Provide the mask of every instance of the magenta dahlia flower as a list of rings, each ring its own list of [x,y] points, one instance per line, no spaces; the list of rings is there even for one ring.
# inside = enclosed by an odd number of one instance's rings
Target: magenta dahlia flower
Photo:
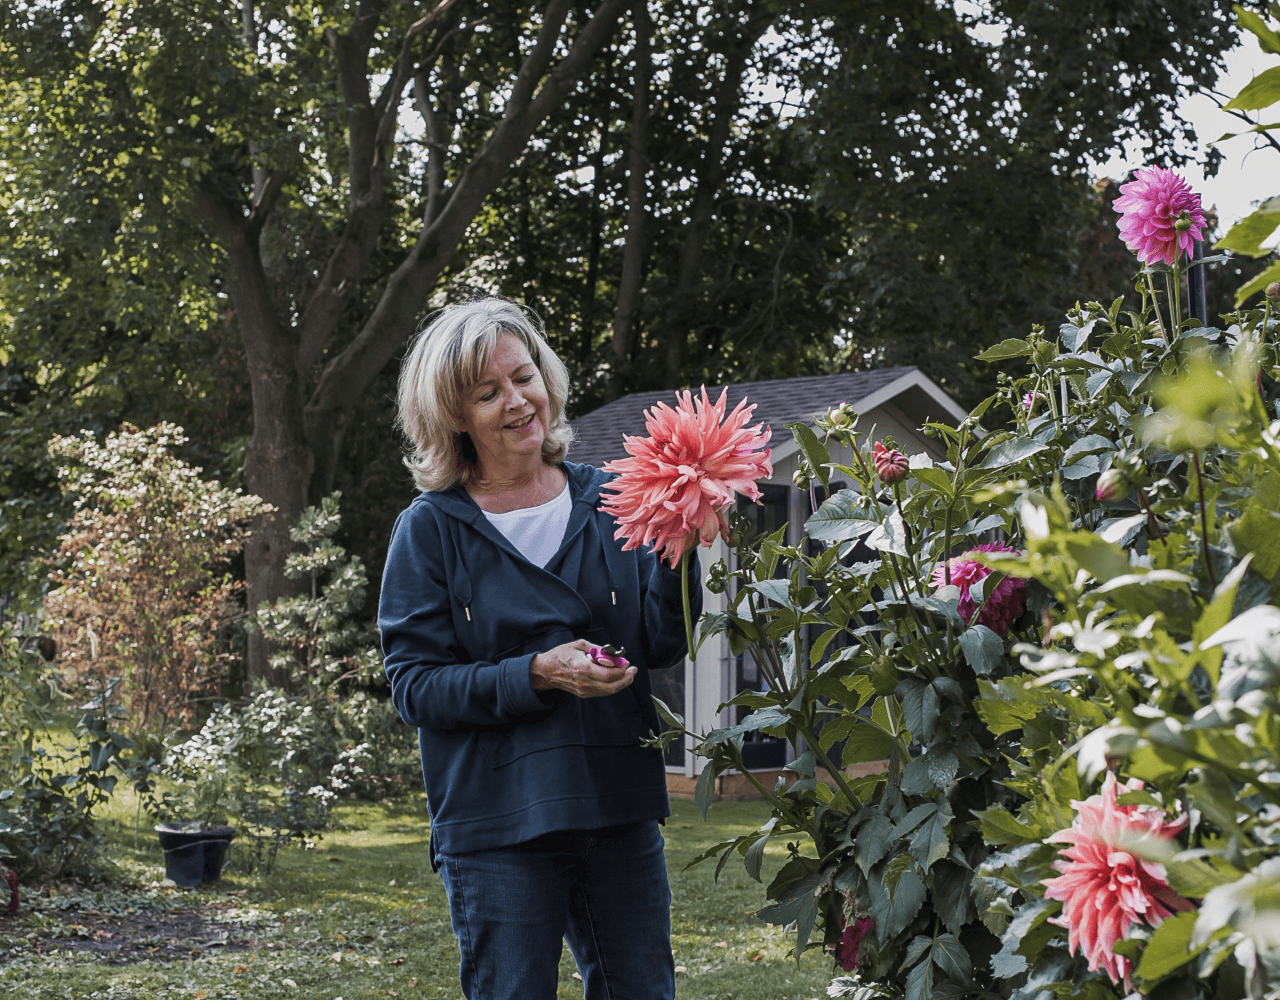
[[[769,449],[765,447],[772,433],[766,425],[746,426],[755,407],[742,400],[726,418],[726,390],[711,404],[704,385],[699,400],[686,391],[677,394],[677,409],[660,402],[645,413],[648,437],[624,436],[624,446],[630,457],[605,463],[604,470],[620,474],[602,488],[616,492],[601,504],[617,520],[616,538],[625,539],[624,552],[650,542],[672,568],[699,541],[708,547],[719,534],[729,537],[724,512],[738,493],[754,501],[761,496],[755,480],[772,477]]]
[[[1090,971],[1104,970],[1115,984],[1123,981],[1128,991],[1132,963],[1127,957],[1113,953],[1113,948],[1137,921],[1156,927],[1173,912],[1193,909],[1193,904],[1169,888],[1164,866],[1130,854],[1134,842],[1145,837],[1169,840],[1188,823],[1186,814],[1169,824],[1163,811],[1151,806],[1117,804],[1118,790],[1131,791],[1144,787],[1137,778],[1119,786],[1113,772],[1108,772],[1101,793],[1073,804],[1077,814],[1072,826],[1047,838],[1051,842],[1071,844],[1054,865],[1061,875],[1044,881],[1046,898],[1063,901],[1063,913],[1051,921],[1069,930],[1069,951],[1074,955],[1079,951],[1088,959]]]
[[[1168,168],[1152,167],[1137,172],[1136,179],[1120,187],[1121,197],[1112,202],[1114,209],[1122,215],[1118,223],[1121,238],[1144,264],[1160,261],[1173,266],[1180,251],[1191,255],[1195,241],[1203,240],[1202,231],[1207,225],[1199,197],[1181,176]],[[1186,221],[1180,228],[1178,223],[1185,213]]]
[[[861,965],[860,949],[863,939],[874,927],[872,919],[867,916],[859,916],[850,924],[846,925],[834,951],[837,963],[846,971],[853,971]]]
[[[997,585],[982,607],[977,621],[1003,637],[1025,610],[1025,580],[1005,576]],[[972,555],[979,552],[1019,552],[1011,547],[1000,543],[985,543],[949,560],[950,583],[960,588],[958,611],[965,620],[971,624],[978,605],[970,595],[970,588],[993,572],[991,568],[972,559]],[[943,565],[939,564],[932,575],[931,584],[936,588],[945,585],[947,576]]]

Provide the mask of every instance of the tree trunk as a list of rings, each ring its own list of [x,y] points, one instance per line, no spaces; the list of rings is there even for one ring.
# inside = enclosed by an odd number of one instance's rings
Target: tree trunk
[[[635,23],[634,92],[632,125],[628,150],[628,204],[625,241],[611,334],[611,364],[606,386],[606,403],[615,400],[625,392],[630,380],[633,335],[632,330],[638,307],[645,262],[647,181],[650,162],[648,157],[651,127],[650,90],[652,72],[651,27],[646,0],[640,0],[632,5]]]
[[[720,182],[724,173],[724,152],[730,138],[732,124],[741,102],[742,81],[752,49],[771,21],[769,16],[758,16],[745,24],[727,53],[725,73],[716,94],[714,115],[698,171],[698,180],[682,247],[680,271],[665,331],[665,382],[667,388],[680,388],[685,382],[684,372],[688,339],[693,332],[696,301],[704,248],[709,233]]]

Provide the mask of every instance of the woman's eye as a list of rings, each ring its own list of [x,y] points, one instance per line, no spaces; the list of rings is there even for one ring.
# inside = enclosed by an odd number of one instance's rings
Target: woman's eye
[[[482,402],[488,402],[495,398],[496,393],[492,391],[486,391],[479,396],[479,400]]]
[[[534,378],[534,373],[529,373],[520,377],[516,381],[521,384],[527,384],[531,382]]]

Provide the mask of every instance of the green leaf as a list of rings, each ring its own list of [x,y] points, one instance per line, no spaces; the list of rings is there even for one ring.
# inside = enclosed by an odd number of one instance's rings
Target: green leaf
[[[1253,569],[1267,580],[1273,580],[1280,572],[1280,515],[1256,502],[1251,502],[1247,506],[1242,517],[1228,529],[1237,552],[1253,553]]]
[[[889,756],[895,743],[894,738],[877,726],[866,724],[859,724],[854,726],[846,739],[841,762],[844,766],[857,763],[865,763],[882,760]]]
[[[1257,37],[1260,47],[1265,51],[1280,55],[1280,35],[1273,31],[1257,13],[1248,10],[1236,3],[1233,7],[1239,26],[1251,32]]]
[[[763,908],[756,914],[761,919],[774,924],[784,926],[795,922],[797,938],[793,954],[797,959],[802,954],[815,924],[818,908],[818,900],[814,893],[828,877],[822,872],[814,872],[802,878],[790,886],[781,894],[776,903]]]
[[[791,606],[789,594],[789,581],[784,579],[764,579],[752,582],[748,585],[748,589],[777,604],[786,607]]]
[[[926,894],[925,886],[916,870],[909,866],[899,877],[891,890],[888,879],[878,876],[875,870],[868,876],[868,889],[871,897],[870,912],[874,923],[878,941],[883,944],[902,932],[915,917],[925,902]]]
[[[1269,266],[1262,272],[1236,290],[1234,306],[1238,308],[1253,295],[1262,291],[1270,284],[1280,279],[1280,260]]]
[[[981,811],[972,811],[981,824],[983,838],[989,844],[997,846],[1020,845],[1041,841],[1040,833],[1016,818],[1003,806],[998,804]]]
[[[760,874],[765,848],[771,836],[773,826],[776,822],[776,817],[767,823],[763,835],[751,844],[744,856],[744,865],[747,872],[757,882],[761,881]]]
[[[702,749],[709,749],[745,733],[783,725],[789,721],[785,711],[776,707],[755,711],[741,722],[731,727],[715,730],[705,736],[702,743]]]
[[[954,933],[947,932],[938,936],[933,947],[932,960],[947,976],[966,986],[971,985],[973,968],[972,960],[968,952],[960,943]]]
[[[923,821],[938,811],[938,805],[932,802],[928,802],[913,808],[899,821],[892,831],[892,837],[896,839],[904,836],[918,827]]]
[[[1264,256],[1271,251],[1261,246],[1280,226],[1280,197],[1274,197],[1267,200],[1249,215],[1237,223],[1215,244],[1215,248],[1229,249],[1234,252],[1254,257]]]
[[[650,695],[662,720],[673,728],[684,729],[684,721],[683,717],[673,711],[659,698],[655,695]]]
[[[895,509],[866,536],[865,543],[869,548],[898,555],[904,557],[908,555],[907,540],[907,533],[901,514]]]
[[[908,729],[918,741],[926,743],[932,739],[940,713],[940,702],[937,690],[919,678],[909,677],[903,679],[896,688],[896,693],[902,705],[905,723]]]
[[[829,484],[830,472],[828,466],[831,461],[828,449],[818,439],[810,425],[802,422],[785,425],[792,433],[809,463],[824,488]]]
[[[907,976],[905,1000],[934,1000],[934,982],[933,963],[926,958],[913,966]]]
[[[974,901],[971,894],[973,873],[949,860],[939,860],[932,869],[934,885],[933,894],[933,904],[938,915],[951,933],[959,934],[961,928],[975,916]]]
[[[719,767],[716,761],[707,761],[695,785],[694,800],[705,822],[709,808],[714,798],[715,792],[715,780],[719,773]]]
[[[1165,862],[1168,883],[1175,892],[1190,898],[1202,898],[1214,889],[1234,882],[1241,878],[1243,873],[1224,861],[1221,869],[1201,858],[1193,858],[1181,860],[1175,858]]]
[[[947,497],[953,497],[955,493],[954,485],[950,476],[944,470],[934,466],[911,469],[911,476],[922,484]]]
[[[841,490],[822,503],[819,508],[805,523],[805,531],[810,538],[827,543],[857,540],[876,527],[878,522],[865,516],[857,506],[859,499],[858,495],[849,490]]]
[[[1064,465],[1083,455],[1115,449],[1115,445],[1110,439],[1098,434],[1088,434],[1074,441],[1067,449],[1063,456],[1062,461]]]
[[[977,355],[976,359],[984,361],[997,361],[1020,357],[1031,356],[1032,348],[1027,341],[1015,339],[1007,339]]]
[[[886,856],[891,844],[893,831],[891,823],[887,817],[876,815],[858,828],[855,840],[855,861],[864,874],[868,874],[871,868]]]
[[[994,631],[984,625],[977,624],[959,634],[959,642],[966,661],[975,674],[988,675],[1003,662],[1005,653],[1004,642]]]
[[[1184,912],[1165,919],[1146,944],[1136,971],[1138,977],[1148,983],[1167,975],[1191,959],[1207,946],[1207,941],[1194,950],[1190,946],[1190,940],[1198,914],[1194,912]]]
[[[1223,105],[1223,110],[1238,110],[1243,111],[1258,110],[1269,107],[1280,100],[1280,67],[1272,67],[1259,74],[1237,94],[1235,98]]]
[[[936,789],[944,788],[954,778],[958,768],[958,760],[951,750],[943,748],[925,753],[911,761],[902,773],[901,788],[904,793],[917,795],[930,793]]]
[[[1031,438],[1019,436],[1005,441],[993,448],[979,467],[986,469],[993,469],[1023,461],[1028,458],[1048,449],[1048,445],[1038,442]]]
[[[946,857],[950,848],[948,828],[952,815],[949,804],[945,803],[918,828],[909,845],[910,852],[920,865],[926,873],[934,863]]]

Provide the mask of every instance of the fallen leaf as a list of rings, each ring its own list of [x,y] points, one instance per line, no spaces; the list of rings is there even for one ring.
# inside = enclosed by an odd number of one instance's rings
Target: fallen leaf
[[[418,982],[417,977],[411,977],[409,982],[410,986],[416,986]]]
[[[749,961],[756,962],[760,960],[764,957],[762,952],[756,952],[749,956]]]
[[[236,965],[233,969],[233,974],[239,974],[244,973],[249,971],[249,967],[245,965]]]
[[[399,966],[403,964],[404,960],[402,959],[395,959],[390,964],[394,966]]]
[[[329,956],[332,961],[336,963],[341,963],[343,956],[343,952],[338,951],[333,953]]]
[[[717,942],[714,946],[718,948],[728,948],[728,941],[723,941],[721,942]]]
[[[687,968],[684,966],[675,966],[674,971],[679,974],[687,973]]]

